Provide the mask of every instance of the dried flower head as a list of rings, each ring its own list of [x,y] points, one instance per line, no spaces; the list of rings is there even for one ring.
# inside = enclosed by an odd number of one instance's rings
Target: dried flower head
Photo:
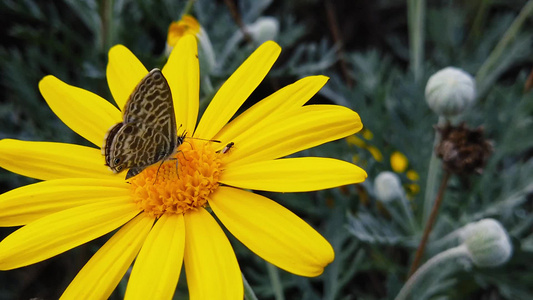
[[[492,143],[484,137],[484,131],[482,127],[474,129],[467,128],[465,124],[463,123],[455,127],[448,123],[442,127],[436,127],[441,135],[441,140],[435,149],[437,157],[441,158],[445,169],[452,173],[459,174],[469,174],[475,172],[480,175],[493,150]]]

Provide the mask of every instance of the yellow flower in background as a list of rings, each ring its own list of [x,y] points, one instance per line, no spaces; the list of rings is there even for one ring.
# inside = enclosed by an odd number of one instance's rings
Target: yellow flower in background
[[[7,270],[22,267],[42,261],[116,230],[112,237],[95,253],[64,292],[63,299],[107,299],[135,259],[125,294],[126,299],[172,299],[184,263],[190,299],[243,299],[243,286],[241,273],[233,250],[224,232],[206,207],[210,208],[227,230],[260,257],[289,272],[303,276],[318,276],[334,258],[333,248],[320,234],[293,213],[268,198],[248,191],[299,192],[330,188],[365,181],[366,171],[350,163],[334,159],[313,157],[281,158],[290,154],[353,134],[363,128],[359,116],[348,108],[332,105],[304,105],[328,80],[323,76],[309,76],[285,87],[264,99],[228,123],[239,108],[264,78],[282,50],[275,42],[265,42],[243,63],[221,87],[197,124],[199,101],[199,71],[196,39],[189,34],[178,41],[162,71],[170,86],[178,125],[188,133],[174,160],[164,162],[159,171],[157,163],[126,182],[123,174],[114,174],[105,167],[100,147],[108,129],[122,120],[121,111],[104,99],[88,91],[67,84],[53,76],[46,76],[39,84],[40,91],[54,113],[68,126],[97,147],[50,142],[33,142],[5,139],[0,141],[0,166],[13,172],[44,181],[18,188],[0,195],[0,226],[23,226],[0,242],[0,270]],[[110,50],[106,77],[117,107],[124,107],[131,92],[148,71],[125,46],[117,45]],[[219,151],[231,142],[235,145],[229,152]],[[216,143],[199,139],[222,141]]]
[[[196,37],[198,42],[198,53],[203,76],[207,76],[215,66],[216,64],[215,54],[208,35],[197,20],[193,16],[185,14],[180,20],[171,23],[168,30],[166,47],[165,48],[165,53],[167,57],[169,56],[177,42],[186,35],[192,35]]]
[[[367,144],[360,138],[355,135],[351,135],[351,136],[346,137],[346,140],[348,144],[356,145],[354,146],[361,148],[366,148]]]
[[[414,170],[408,170],[406,174],[407,178],[411,180],[412,181],[418,181],[420,178],[418,173]]]
[[[406,187],[408,190],[408,196],[411,197],[415,196],[416,195],[420,192],[420,187],[419,185],[415,183],[410,183],[412,184],[407,184]]]
[[[397,173],[404,173],[407,168],[408,164],[408,160],[406,156],[402,153],[398,151],[394,151],[391,155],[390,158],[390,162],[392,170]]]
[[[199,22],[193,17],[189,15],[185,15],[179,20],[171,23],[169,26],[167,38],[167,45],[171,47],[175,46],[179,39],[188,34],[195,35],[199,34],[201,28]]]
[[[364,139],[368,140],[372,140],[374,136],[372,132],[371,131],[367,129],[363,129],[361,132],[362,135]]]
[[[419,181],[420,177],[418,173],[414,170],[408,170],[406,173],[406,177],[413,182],[406,185],[406,186],[408,193],[408,197],[411,198],[416,195],[420,192],[420,186],[416,183]]]
[[[376,147],[372,145],[367,144],[364,140],[355,135],[350,136],[346,137],[346,141],[347,143],[363,149],[366,149],[372,156],[376,161],[381,162],[383,161],[383,156],[380,150]],[[373,139],[373,134],[370,130],[366,129],[362,129],[361,133],[364,139],[369,140]]]
[[[372,145],[367,145],[366,148],[371,154],[376,161],[381,162],[383,161],[383,156],[380,150],[376,147]]]

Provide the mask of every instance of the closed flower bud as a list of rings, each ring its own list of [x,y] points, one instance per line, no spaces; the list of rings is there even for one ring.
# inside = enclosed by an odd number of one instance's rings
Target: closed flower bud
[[[501,265],[507,262],[510,258],[512,254],[512,245],[506,231],[503,227],[500,222],[490,218],[488,219],[484,219],[467,225],[460,231],[460,237],[467,249],[469,256],[474,264],[479,267],[493,267]]]
[[[426,85],[425,94],[426,100],[430,108],[436,113],[441,116],[448,117],[454,116],[462,112],[473,104],[476,96],[475,82],[472,76],[460,69],[452,67],[448,67],[439,71],[430,77]]]
[[[275,40],[278,34],[279,30],[279,23],[277,19],[273,17],[262,17],[257,19],[257,21],[250,25],[246,28],[248,33],[256,44],[261,44],[269,40]]]
[[[374,186],[375,194],[377,199],[383,202],[389,202],[393,200],[402,196],[403,191],[401,185],[400,180],[396,174],[388,171],[385,171],[378,174],[374,181]]]

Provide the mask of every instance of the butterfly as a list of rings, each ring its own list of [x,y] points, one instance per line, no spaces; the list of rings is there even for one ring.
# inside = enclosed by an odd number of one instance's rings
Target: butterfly
[[[105,157],[105,164],[115,173],[119,173],[129,168],[125,179],[135,176],[151,165],[161,161],[161,164],[175,154],[177,147],[183,143],[186,133],[178,136],[172,96],[170,88],[167,81],[160,70],[155,68],[142,79],[132,92],[123,110],[123,122],[118,123],[110,128],[104,140],[102,151]]]

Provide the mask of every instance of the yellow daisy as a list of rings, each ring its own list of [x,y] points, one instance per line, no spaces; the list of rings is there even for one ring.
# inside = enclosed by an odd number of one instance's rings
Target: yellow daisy
[[[201,31],[201,27],[197,20],[193,17],[189,15],[184,15],[180,20],[173,22],[169,25],[167,37],[167,43],[170,47],[174,47],[180,38],[188,34],[196,35]]]
[[[63,299],[104,299],[109,296],[135,259],[126,290],[126,299],[171,299],[184,262],[190,299],[243,299],[243,285],[240,269],[230,243],[210,210],[232,234],[257,255],[288,272],[304,276],[318,276],[334,258],[333,248],[320,234],[294,214],[275,202],[248,190],[284,192],[314,191],[363,181],[367,174],[355,165],[334,159],[307,157],[277,159],[307,148],[348,136],[360,130],[362,125],[358,114],[344,107],[329,105],[304,105],[328,80],[323,76],[306,77],[272,94],[228,123],[237,110],[267,74],[280,52],[280,48],[275,42],[266,42],[255,51],[222,86],[196,126],[199,106],[199,73],[196,38],[187,36],[179,40],[162,71],[171,88],[177,121],[188,134],[176,157],[179,164],[179,177],[176,173],[176,160],[165,162],[157,174],[157,163],[126,182],[124,173],[114,174],[106,168],[100,150],[107,129],[122,120],[121,111],[104,99],[90,92],[67,84],[53,76],[46,76],[39,84],[40,91],[52,110],[65,124],[97,147],[50,142],[33,142],[5,139],[0,141],[0,166],[8,170],[43,181],[0,194],[0,226],[23,226],[0,242],[0,270],[9,270],[42,261],[113,231],[118,230],[86,264],[63,293]],[[130,93],[148,71],[126,47],[119,45],[110,50],[106,77],[117,107],[124,107]],[[232,142],[234,146],[228,151],[220,151]],[[217,143],[200,140],[221,140]]]
[[[397,173],[404,173],[408,166],[408,160],[406,156],[402,153],[398,151],[395,151],[391,154],[390,159],[390,164],[393,171]]]

